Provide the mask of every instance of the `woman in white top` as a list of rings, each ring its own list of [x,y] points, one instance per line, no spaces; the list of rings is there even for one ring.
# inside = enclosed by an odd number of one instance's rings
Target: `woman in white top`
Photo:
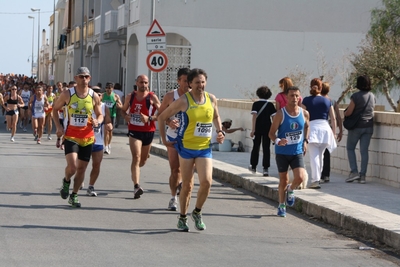
[[[37,86],[36,88],[35,95],[32,96],[29,102],[29,109],[31,110],[32,114],[32,122],[34,129],[34,133],[35,139],[33,140],[37,141],[37,144],[41,144],[41,137],[42,137],[45,120],[45,109],[48,105],[48,101],[46,96],[44,95],[42,86]]]

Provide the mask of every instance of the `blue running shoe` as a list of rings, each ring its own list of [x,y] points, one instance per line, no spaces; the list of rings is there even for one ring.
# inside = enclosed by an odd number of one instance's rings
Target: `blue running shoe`
[[[293,206],[295,202],[295,198],[294,193],[293,191],[289,191],[290,183],[287,187],[286,194],[286,204],[289,206]]]
[[[286,217],[286,206],[284,205],[279,205],[277,215],[281,217]]]

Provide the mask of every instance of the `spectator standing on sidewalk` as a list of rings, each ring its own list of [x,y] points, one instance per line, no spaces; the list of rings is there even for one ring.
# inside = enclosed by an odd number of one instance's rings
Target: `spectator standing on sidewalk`
[[[355,129],[348,130],[347,144],[346,146],[350,168],[350,172],[349,176],[346,180],[346,182],[352,182],[356,180],[363,184],[367,181],[365,180],[369,158],[368,152],[369,146],[373,133],[373,122],[375,102],[375,97],[371,92],[371,83],[369,77],[365,75],[358,77],[356,86],[360,91],[355,93],[351,96],[351,100],[348,107],[344,112],[345,117],[355,114],[361,113],[361,117],[357,123]],[[358,170],[355,149],[358,142],[360,142],[361,168],[359,173]]]
[[[340,114],[338,105],[336,100],[331,99],[328,95],[330,90],[330,86],[329,83],[325,82],[322,85],[321,95],[329,99],[334,110],[336,121],[336,125],[339,129],[339,132],[337,136],[337,142],[341,142],[343,132],[342,119]],[[326,183],[330,181],[330,168],[331,170],[330,163],[330,153],[328,149],[325,149],[325,151],[323,157],[323,167],[321,175],[321,179],[320,182],[322,182]],[[331,122],[331,120],[329,117],[329,122]]]
[[[136,83],[138,90],[131,93],[125,98],[125,102],[121,110],[121,112],[125,115],[125,119],[128,124],[129,135],[129,144],[132,156],[131,169],[131,176],[134,186],[134,199],[138,199],[144,192],[140,185],[140,168],[144,166],[149,155],[156,128],[155,123],[158,117],[154,115],[160,106],[160,102],[157,96],[152,92],[150,92],[149,85],[149,78],[145,75],[139,75],[136,80]]]
[[[312,175],[311,180],[310,188],[315,189],[319,189],[323,162],[323,157],[325,149],[328,149],[331,153],[336,147],[336,119],[334,110],[329,99],[321,95],[322,87],[322,81],[318,78],[313,78],[310,83],[310,96],[304,98],[301,106],[309,112],[310,118],[310,125],[308,151],[310,159],[311,175]],[[330,127],[328,121],[328,115],[331,119]]]
[[[244,128],[240,127],[235,128],[231,128],[233,122],[231,119],[227,118],[222,122],[222,132],[223,130],[225,134],[228,134],[233,133],[240,130],[240,131],[244,131]],[[213,131],[211,140],[212,148],[215,151],[219,151],[219,144],[217,141],[217,133],[214,131]],[[238,141],[238,148],[233,148],[233,146],[236,144],[232,142],[232,148],[231,151],[240,152],[244,152],[244,146],[242,142],[240,141]]]
[[[190,200],[194,182],[193,170],[195,165],[198,174],[200,185],[197,196],[195,208],[191,213],[191,217],[195,224],[196,230],[205,230],[206,226],[202,219],[202,208],[209,194],[212,182],[212,150],[210,144],[213,127],[213,122],[218,133],[217,140],[220,144],[223,142],[225,133],[221,130],[221,123],[217,106],[217,100],[215,96],[205,91],[207,80],[207,75],[204,70],[195,68],[191,70],[188,76],[188,82],[191,90],[174,102],[160,114],[158,119],[160,135],[165,146],[175,146],[178,150],[180,166],[182,174],[182,187],[179,198],[180,202],[180,213],[177,226],[178,230],[188,232],[189,228],[187,221],[187,212]],[[170,142],[166,139],[165,126],[166,120],[178,112],[182,112],[181,120],[176,141]]]
[[[281,88],[281,92],[276,95],[275,100],[276,106],[276,110],[280,110],[282,108],[286,106],[287,102],[286,95],[286,91],[289,87],[293,86],[293,84],[292,80],[288,77],[285,77],[280,80],[279,81],[279,87]]]
[[[278,110],[273,119],[269,134],[270,139],[274,141],[275,146],[276,162],[279,173],[279,203],[277,215],[282,217],[286,217],[286,205],[293,206],[295,201],[294,190],[302,183],[305,174],[304,161],[303,157],[307,150],[309,127],[309,113],[298,105],[300,97],[300,92],[299,88],[293,86],[286,89],[287,105],[283,108]],[[288,173],[289,166],[292,168],[294,177],[292,184],[289,184]]]
[[[260,100],[253,103],[251,112],[252,116],[252,129],[250,135],[251,138],[253,138],[253,147],[251,153],[249,169],[252,173],[256,173],[256,169],[259,161],[260,146],[262,143],[263,153],[263,176],[269,176],[268,170],[270,166],[270,145],[271,141],[269,137],[269,133],[271,125],[271,116],[277,111],[272,103],[268,101],[272,94],[270,90],[267,86],[262,86],[257,89],[256,93]]]
[[[281,92],[276,95],[275,100],[275,104],[276,110],[278,110],[286,106],[287,102],[286,95],[286,91],[289,87],[293,86],[293,84],[292,80],[288,77],[285,77],[280,80],[279,81],[279,87],[281,88]],[[299,105],[301,105],[302,99],[302,98],[300,95]]]
[[[169,185],[171,194],[171,198],[168,205],[168,210],[172,211],[176,211],[178,205],[177,196],[179,192],[182,185],[182,181],[178,152],[174,146],[167,146],[168,157],[170,168]],[[183,95],[189,91],[189,88],[187,80],[187,76],[191,70],[188,68],[182,68],[178,70],[177,77],[178,88],[165,94],[159,110],[159,115],[174,101],[178,99]],[[178,112],[166,120],[166,138],[170,143],[176,140],[178,133],[178,129],[181,120],[182,112]]]

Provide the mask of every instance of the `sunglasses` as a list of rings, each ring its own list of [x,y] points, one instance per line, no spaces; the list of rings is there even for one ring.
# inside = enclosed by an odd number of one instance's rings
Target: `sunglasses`
[[[10,89],[13,90],[18,90],[16,89]]]
[[[79,78],[84,79],[82,78],[89,79],[90,77],[90,75],[78,75]]]

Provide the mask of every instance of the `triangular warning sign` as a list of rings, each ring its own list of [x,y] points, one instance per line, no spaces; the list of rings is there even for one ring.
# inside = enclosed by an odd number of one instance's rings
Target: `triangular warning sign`
[[[158,23],[156,19],[155,19],[151,25],[151,26],[149,30],[146,35],[146,37],[161,36],[165,36],[165,34],[159,23]]]

